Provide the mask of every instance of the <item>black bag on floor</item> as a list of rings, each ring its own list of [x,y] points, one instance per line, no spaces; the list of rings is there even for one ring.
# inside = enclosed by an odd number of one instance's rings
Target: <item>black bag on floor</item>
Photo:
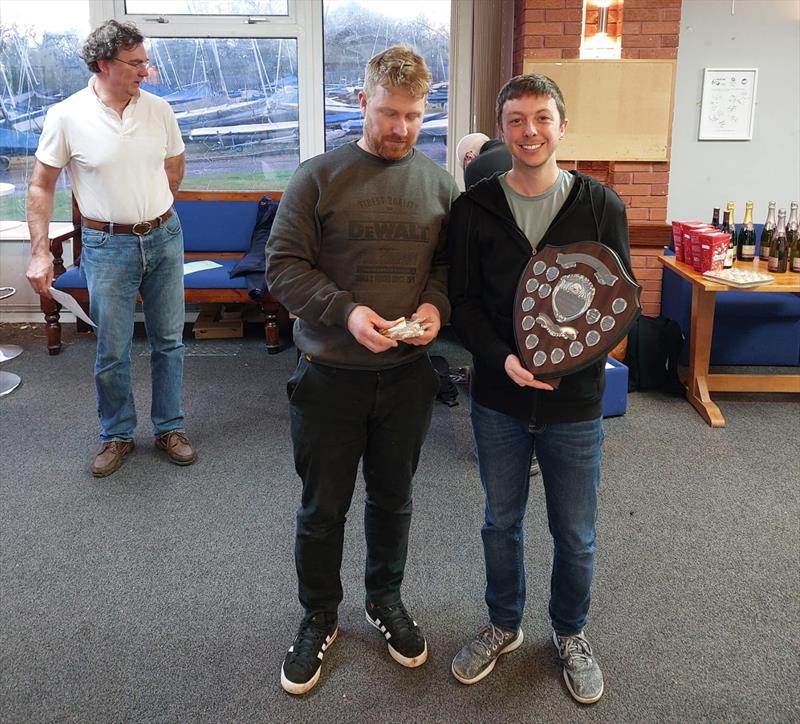
[[[684,337],[677,322],[662,316],[656,317],[640,316],[629,331],[627,349],[624,361],[629,370],[628,383],[628,391],[647,390],[660,390],[669,394],[684,395],[685,389],[679,379],[677,370],[678,360],[684,344]]]
[[[451,378],[449,365],[447,361],[444,357],[437,355],[431,355],[430,360],[433,367],[439,376],[440,384],[439,390],[436,399],[450,407],[457,406],[458,389]]]

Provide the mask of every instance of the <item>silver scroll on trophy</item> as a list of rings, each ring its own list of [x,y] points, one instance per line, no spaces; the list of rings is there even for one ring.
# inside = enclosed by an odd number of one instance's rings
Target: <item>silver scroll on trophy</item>
[[[613,349],[626,334],[640,312],[640,288],[613,250],[595,241],[584,241],[561,246],[545,246],[538,250],[522,272],[517,288],[514,311],[515,335],[520,359],[536,378],[547,379],[561,378],[590,365]]]

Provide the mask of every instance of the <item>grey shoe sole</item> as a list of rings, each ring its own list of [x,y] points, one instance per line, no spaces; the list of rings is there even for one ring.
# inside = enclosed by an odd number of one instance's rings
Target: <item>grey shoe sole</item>
[[[578,702],[582,704],[591,704],[597,702],[602,696],[604,692],[604,683],[601,687],[600,691],[594,696],[590,698],[582,697],[577,694],[572,687],[569,676],[565,668],[562,668],[562,674],[567,688],[572,697]]]
[[[451,672],[456,679],[461,683],[467,685],[471,685],[477,683],[490,674],[493,670],[500,655],[510,653],[520,647],[524,639],[524,634],[520,627],[517,637],[506,646],[498,652],[498,656],[490,662],[490,664],[476,676],[470,679],[465,678],[457,673],[454,666],[455,662],[455,656],[451,664]]]

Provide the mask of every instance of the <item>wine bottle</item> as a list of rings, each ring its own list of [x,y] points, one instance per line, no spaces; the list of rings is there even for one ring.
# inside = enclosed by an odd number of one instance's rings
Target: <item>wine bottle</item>
[[[772,237],[768,262],[768,271],[778,273],[782,273],[786,271],[787,267],[787,256],[786,209],[780,209],[778,215],[777,225]]]
[[[752,218],[753,214],[753,201],[747,201],[746,206],[744,220],[737,237],[736,250],[736,258],[740,261],[753,261],[755,253],[755,245],[756,241],[754,227]]]
[[[800,272],[800,249],[797,248],[800,246],[800,232],[798,229],[798,204],[792,201],[790,215],[787,224],[786,234],[787,238],[787,253],[789,257],[788,266],[791,271]]]
[[[770,201],[766,220],[761,233],[760,240],[760,252],[759,256],[762,261],[768,261],[769,257],[771,239],[776,225],[775,210],[776,202]]]
[[[723,264],[723,268],[731,268],[733,264],[733,260],[735,255],[735,247],[733,243],[733,235],[730,222],[730,210],[723,211],[723,219],[720,229],[720,231],[729,235],[729,241],[728,249]]]
[[[720,208],[713,208],[711,225],[720,230]]]

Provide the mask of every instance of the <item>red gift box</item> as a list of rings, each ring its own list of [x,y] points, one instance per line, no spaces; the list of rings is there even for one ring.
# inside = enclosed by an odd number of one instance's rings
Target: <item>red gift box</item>
[[[731,235],[720,231],[713,232],[702,232],[699,236],[701,251],[699,271],[703,272],[708,271],[717,271],[722,270],[724,266],[724,262],[730,243]]]
[[[675,246],[675,254],[677,260],[690,265],[692,264],[690,239],[689,232],[692,228],[697,228],[709,226],[706,222],[696,221],[683,221],[681,222],[673,222],[673,239]],[[676,235],[675,225],[678,225],[680,234]]]
[[[675,255],[677,261],[683,261],[683,239],[682,222],[678,221],[672,221],[672,230],[673,244]]]
[[[701,271],[701,248],[700,235],[703,233],[712,233],[717,231],[716,228],[707,224],[703,224],[699,226],[688,226],[684,225],[684,254],[687,264],[691,264],[696,271]],[[689,239],[687,244],[687,231]]]

